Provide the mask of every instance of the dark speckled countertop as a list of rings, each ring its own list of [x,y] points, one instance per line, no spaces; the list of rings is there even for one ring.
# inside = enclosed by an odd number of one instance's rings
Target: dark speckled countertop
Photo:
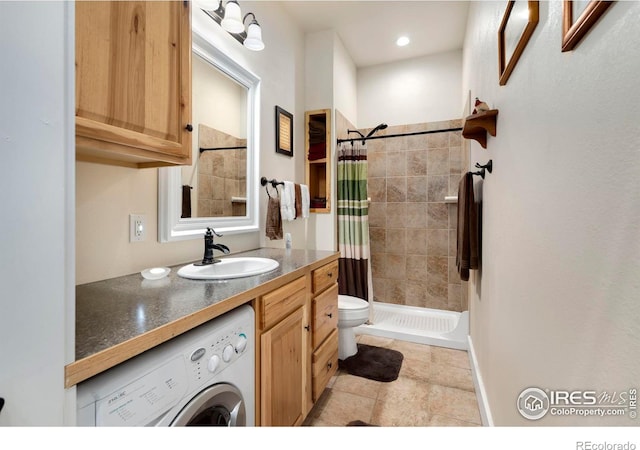
[[[252,256],[270,258],[278,261],[280,265],[276,270],[260,275],[228,280],[190,280],[179,277],[176,272],[183,264],[171,267],[171,272],[166,278],[153,281],[144,279],[140,273],[115,278],[76,286],[76,360],[80,360],[115,346],[185,317],[277,278],[335,255],[334,251],[290,250],[263,248],[228,256]]]

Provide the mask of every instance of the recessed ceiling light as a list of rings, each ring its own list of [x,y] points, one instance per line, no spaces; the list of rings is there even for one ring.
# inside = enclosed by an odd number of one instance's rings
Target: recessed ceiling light
[[[410,39],[406,36],[402,36],[398,38],[396,42],[396,45],[402,47],[407,45],[410,43]]]

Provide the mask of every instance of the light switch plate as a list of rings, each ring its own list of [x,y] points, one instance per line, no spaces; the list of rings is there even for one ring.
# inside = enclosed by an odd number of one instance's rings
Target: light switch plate
[[[130,242],[140,242],[145,240],[146,229],[145,216],[140,214],[130,214]]]

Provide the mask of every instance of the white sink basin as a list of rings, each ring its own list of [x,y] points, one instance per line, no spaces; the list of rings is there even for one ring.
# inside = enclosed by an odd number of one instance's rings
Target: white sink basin
[[[279,263],[273,259],[256,257],[231,257],[219,259],[221,261],[214,264],[199,266],[192,264],[187,265],[180,268],[177,273],[180,277],[191,279],[214,280],[238,278],[256,275],[268,272],[279,267]]]

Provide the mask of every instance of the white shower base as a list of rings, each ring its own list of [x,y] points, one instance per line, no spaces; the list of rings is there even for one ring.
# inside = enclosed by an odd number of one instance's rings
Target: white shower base
[[[373,302],[373,324],[365,324],[355,328],[355,333],[385,337],[423,344],[432,345],[463,350],[468,350],[469,321],[468,311],[458,312],[384,303]]]

